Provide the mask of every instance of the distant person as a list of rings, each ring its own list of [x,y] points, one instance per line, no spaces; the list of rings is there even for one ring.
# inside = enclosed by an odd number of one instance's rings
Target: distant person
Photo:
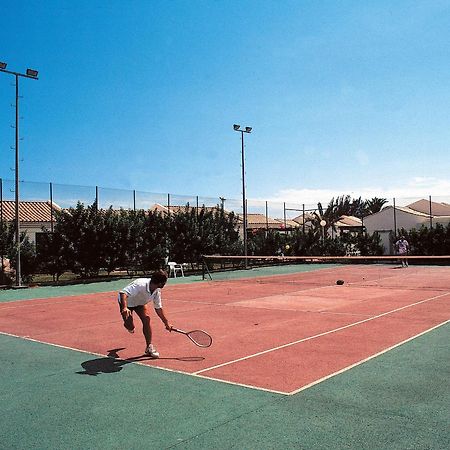
[[[167,272],[163,270],[158,270],[151,275],[151,278],[139,278],[133,281],[120,291],[118,299],[121,315],[124,323],[124,327],[131,333],[135,333],[135,328],[133,318],[133,311],[139,316],[143,326],[143,332],[146,342],[145,354],[153,358],[159,358],[159,354],[152,342],[152,334],[149,303],[152,302],[156,313],[164,324],[167,330],[171,332],[171,325],[166,317],[162,307],[161,289],[165,286],[168,278]]]
[[[409,244],[407,240],[406,240],[404,236],[400,236],[399,240],[395,243],[398,253],[401,256],[405,256],[408,254],[409,250]],[[408,267],[408,259],[406,258],[401,258],[402,267]]]

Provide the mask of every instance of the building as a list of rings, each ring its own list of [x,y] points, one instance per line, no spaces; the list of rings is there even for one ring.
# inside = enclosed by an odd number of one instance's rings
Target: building
[[[301,227],[305,229],[312,228],[312,225],[313,221],[316,217],[313,213],[309,212],[304,212],[306,213],[297,216],[292,219],[293,221],[297,223],[299,227]]]
[[[420,229],[422,226],[429,227],[439,223],[445,226],[450,222],[450,205],[445,203],[430,202],[429,200],[422,199],[418,201],[402,207],[398,206],[387,206],[380,211],[364,218],[364,225],[368,233],[372,234],[376,232],[380,235],[385,254],[394,254],[393,242],[398,230],[403,229],[409,231],[413,229]]]
[[[247,228],[249,232],[255,232],[261,230],[277,230],[282,232],[288,230],[299,227],[299,224],[292,220],[276,219],[271,218],[263,214],[259,213],[248,213],[247,216]],[[242,222],[240,215],[239,217],[240,222]]]
[[[36,234],[41,233],[43,227],[50,230],[54,221],[54,212],[62,210],[59,206],[49,201],[21,201],[19,211],[20,228],[21,232],[25,232],[31,242],[36,242]],[[15,222],[15,201],[0,201],[0,219],[7,222]]]
[[[339,220],[333,224],[338,231],[338,234],[341,235],[347,233],[358,233],[362,231],[364,227],[361,219],[354,216],[350,216],[344,215],[339,218]]]

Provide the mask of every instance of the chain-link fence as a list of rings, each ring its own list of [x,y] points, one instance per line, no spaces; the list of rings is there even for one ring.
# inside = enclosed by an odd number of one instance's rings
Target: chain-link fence
[[[220,197],[209,197],[194,195],[183,195],[171,193],[159,193],[89,186],[66,185],[62,184],[23,181],[19,183],[20,195],[20,201],[39,202],[50,201],[62,208],[75,207],[79,202],[85,205],[91,205],[95,203],[99,209],[106,209],[110,207],[114,209],[150,209],[158,205],[168,209],[179,206],[208,207],[223,206],[225,210],[242,216],[242,199],[231,199]],[[403,221],[398,215],[411,209],[415,211],[416,217],[420,217],[420,222],[432,227],[434,223],[445,221],[450,215],[450,194],[440,196],[431,196],[403,198],[396,197],[384,199],[383,209],[390,210],[391,222],[390,228],[395,230],[403,226]],[[301,198],[297,203],[291,202],[279,202],[247,199],[247,215],[259,215],[263,219],[258,222],[263,227],[265,222],[269,229],[269,219],[276,219],[282,228],[289,229],[294,219],[300,224],[304,223],[311,213],[318,213],[318,204],[303,203]],[[15,201],[15,181],[6,179],[0,179],[0,201]],[[364,223],[366,218],[369,214],[367,209],[354,214]],[[323,198],[320,202],[325,212],[331,199]],[[252,217],[249,221],[250,228]]]

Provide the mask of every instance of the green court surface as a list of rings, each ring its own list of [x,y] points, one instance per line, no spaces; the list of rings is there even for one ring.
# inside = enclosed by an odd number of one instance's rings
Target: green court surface
[[[84,283],[59,286],[44,286],[32,288],[20,289],[14,289],[0,290],[0,302],[4,302],[20,300],[26,300],[38,298],[51,298],[65,296],[80,295],[93,293],[119,291],[135,278],[124,278],[122,279],[115,279],[110,281],[106,281],[94,283]],[[189,283],[203,281],[201,276],[192,276],[188,277],[175,279],[171,278],[169,281],[170,285],[175,284]]]
[[[450,415],[450,327],[447,323],[376,358],[292,396],[281,395],[167,371],[97,355],[71,350],[0,334],[0,388],[2,425],[0,429],[0,449],[12,449],[298,449],[450,449],[449,419]],[[126,284],[128,280],[119,280],[105,286],[89,285],[1,292],[2,301],[9,301],[11,292],[26,299],[32,293],[50,297],[47,290],[54,289],[55,296],[78,295],[83,292],[75,290],[90,288],[89,292],[114,291]]]
[[[133,278],[122,278],[109,281],[105,281],[93,283],[87,282],[76,284],[57,286],[47,286],[24,289],[16,289],[0,290],[0,302],[41,298],[51,298],[63,296],[79,295],[102,292],[118,291],[129,283]],[[221,280],[241,278],[250,278],[267,275],[286,274],[312,271],[337,266],[334,264],[324,264],[318,265],[298,264],[296,265],[290,265],[254,268],[245,270],[236,270],[225,272],[217,272],[212,274],[213,280]],[[197,275],[184,277],[172,278],[168,279],[168,285],[208,281],[210,279],[206,273],[204,280],[202,275]]]

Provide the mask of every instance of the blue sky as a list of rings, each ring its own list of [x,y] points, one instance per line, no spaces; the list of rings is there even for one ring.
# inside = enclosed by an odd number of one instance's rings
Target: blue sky
[[[7,62],[10,70],[25,71],[27,67],[39,69],[39,80],[21,80],[21,180],[216,197],[241,198],[241,154],[240,133],[233,132],[233,123],[254,127],[252,134],[246,136],[246,187],[248,199],[284,200],[290,202],[328,201],[332,195],[350,194],[356,197],[450,195],[450,1],[296,1],[78,0],[0,0],[0,61]],[[0,177],[13,180],[14,151],[9,148],[14,142],[13,78],[0,73]]]

